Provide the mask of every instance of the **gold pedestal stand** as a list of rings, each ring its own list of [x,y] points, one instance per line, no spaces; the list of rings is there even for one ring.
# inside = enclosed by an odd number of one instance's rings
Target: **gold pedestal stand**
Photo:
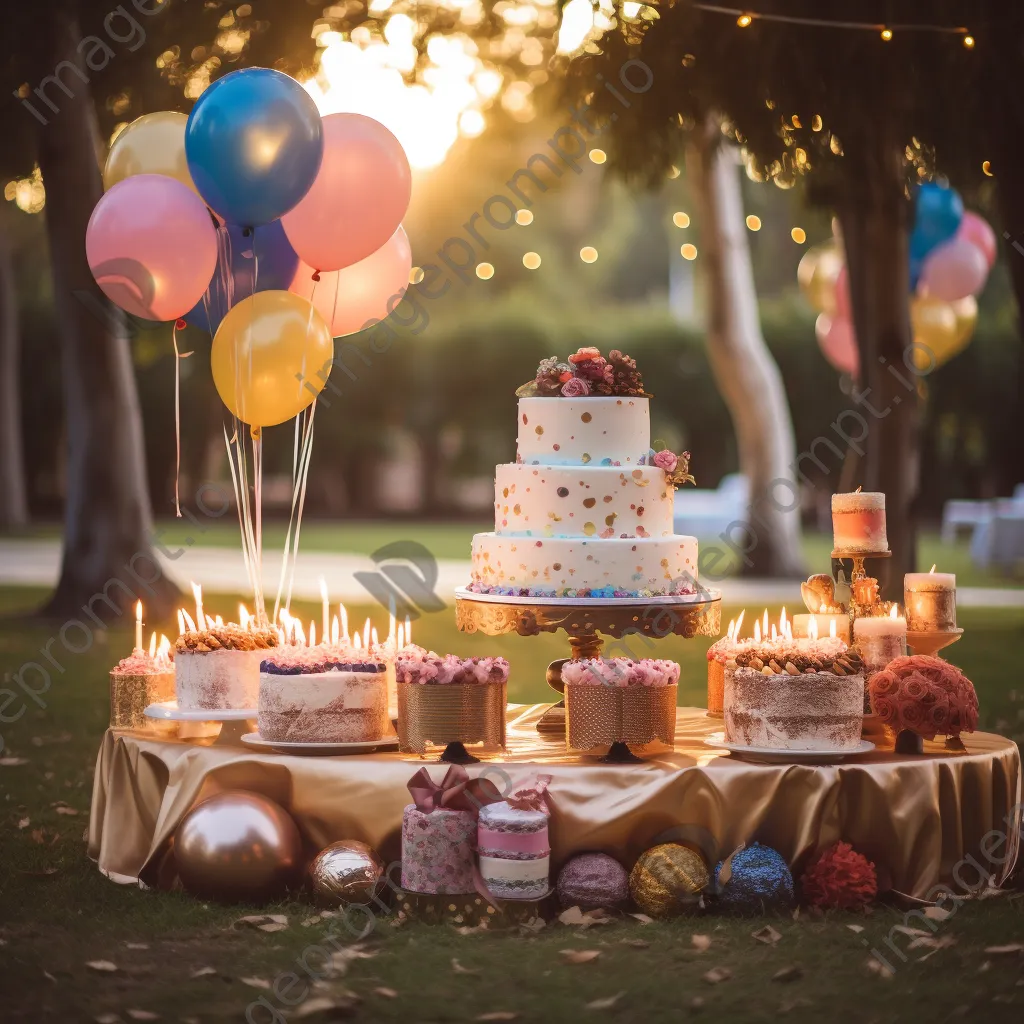
[[[945,631],[908,631],[907,636],[908,646],[912,647],[917,654],[933,656],[939,651],[958,641],[965,631],[961,628]]]
[[[560,695],[563,691],[561,668],[567,661],[599,658],[605,637],[624,638],[634,635],[657,639],[672,635],[685,637],[718,636],[721,630],[721,592],[713,590],[677,597],[638,599],[548,599],[508,597],[478,594],[461,587],[456,592],[456,619],[458,628],[466,633],[481,632],[492,637],[515,632],[524,637],[562,630],[568,635],[571,657],[550,662],[545,679]],[[565,712],[563,700],[544,713],[537,730],[546,735],[565,735]],[[633,758],[627,748],[610,752],[610,756]],[[636,652],[627,651],[622,654],[636,657]]]

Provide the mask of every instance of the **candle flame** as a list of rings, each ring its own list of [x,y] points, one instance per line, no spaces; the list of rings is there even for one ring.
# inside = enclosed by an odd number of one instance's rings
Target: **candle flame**
[[[778,637],[776,626],[773,622],[771,625],[771,640],[774,644],[777,641]]]
[[[760,623],[755,620],[753,637],[755,644],[759,644],[761,642],[761,638]]]
[[[769,618],[767,608],[765,608],[763,615],[763,622],[762,635],[767,637],[769,632]]]
[[[400,624],[397,628],[396,650],[401,650],[404,645],[404,627]]]
[[[411,634],[411,623],[409,615],[406,615],[405,620],[405,641],[407,645],[412,643]]]
[[[186,627],[186,631],[191,632],[198,632],[196,624],[188,612],[182,609],[181,614],[183,615]]]
[[[155,657],[156,651],[156,647],[157,639],[155,631],[151,634],[151,638],[149,646],[149,654],[151,658]]]
[[[219,613],[213,621],[213,625],[218,626],[223,626],[224,624],[222,617]],[[210,620],[207,615],[207,622],[209,626]]]
[[[898,606],[894,604],[891,609],[890,614],[890,618],[894,619],[898,618]]]
[[[937,563],[933,564],[930,570],[930,573],[933,574],[936,572]]]
[[[811,640],[817,640],[819,637],[819,631],[818,622],[816,616],[812,614],[809,619],[808,624],[808,638]]]
[[[370,630],[371,626],[369,616],[365,621],[362,637],[363,643],[363,648],[368,648],[370,639]]]
[[[307,644],[306,635],[300,622],[296,619],[293,623],[293,633],[294,641],[297,645],[302,646]]]
[[[827,610],[826,604],[823,600],[820,605],[819,612],[821,614],[825,614]]]
[[[736,625],[735,620],[730,620],[728,627],[727,637],[730,641],[734,640],[735,634]]]
[[[352,638],[352,647],[358,651],[362,647],[360,634],[357,631]]]
[[[185,630],[185,622],[183,613],[183,609],[177,609],[177,618],[179,631],[179,635],[184,634]]]
[[[169,640],[165,635],[161,634],[157,653],[158,657],[167,657],[169,653],[171,645]]]
[[[835,618],[830,619],[830,638],[835,639],[837,638],[837,623]]]
[[[741,611],[741,612],[736,621],[736,625],[735,629],[734,638],[739,638],[741,629],[743,621],[745,614],[745,609]]]
[[[791,641],[793,640],[792,623],[787,620],[785,630],[785,636],[786,640]]]
[[[324,575],[319,575],[319,587],[322,601],[325,603],[329,603],[328,591],[326,581]]]
[[[339,642],[340,633],[339,630],[339,620],[336,615],[332,617],[331,628],[331,641],[332,645],[337,646]]]
[[[370,638],[374,647],[379,646],[378,632],[375,626],[371,630],[371,634]]]
[[[250,617],[247,609],[243,603],[239,603],[239,624],[243,630],[248,630],[250,627]]]
[[[340,603],[339,607],[341,619],[341,634],[343,642],[349,643],[349,630],[347,610],[344,604]]]
[[[203,610],[202,595],[201,586],[192,581],[191,586],[195,601],[196,607],[196,617],[195,622],[199,623],[201,628],[205,622],[205,618]]]

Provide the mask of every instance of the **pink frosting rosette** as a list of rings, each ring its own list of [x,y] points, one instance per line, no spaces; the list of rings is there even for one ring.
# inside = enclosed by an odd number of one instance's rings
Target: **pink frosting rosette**
[[[444,685],[458,683],[475,684],[506,683],[509,675],[509,665],[505,658],[475,657],[464,659],[452,654],[442,656],[414,645],[401,649],[396,658],[396,681],[406,684],[435,684]]]

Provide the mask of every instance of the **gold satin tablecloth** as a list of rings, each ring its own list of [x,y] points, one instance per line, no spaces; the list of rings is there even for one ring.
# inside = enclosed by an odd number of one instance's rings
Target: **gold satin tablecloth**
[[[711,837],[718,849],[704,849],[707,857],[725,856],[741,843],[757,840],[778,849],[798,871],[813,852],[842,838],[875,860],[884,884],[921,900],[939,883],[977,886],[978,872],[967,857],[1001,882],[1013,867],[1020,841],[1021,759],[1015,742],[980,732],[965,738],[967,753],[949,753],[938,743],[926,743],[924,755],[898,755],[884,749],[831,766],[752,764],[704,745],[705,736],[722,729],[722,719],[709,719],[702,709],[678,708],[675,749],[651,756],[641,765],[607,765],[566,753],[563,742],[537,734],[535,725],[548,705],[509,708],[507,755],[468,767],[474,776],[485,770],[501,791],[504,771],[513,782],[538,769],[550,774],[552,867],[556,871],[570,854],[588,850],[608,851],[627,865],[662,836]],[[312,853],[343,837],[367,842],[387,860],[399,857],[402,812],[410,798],[405,784],[425,760],[398,753],[326,757],[283,755],[228,743],[202,744],[110,729],[106,732],[96,767],[89,833],[89,853],[104,873],[117,882],[167,885],[170,840],[180,819],[198,800],[234,787],[259,792],[279,802],[293,814]],[[439,780],[445,765],[430,769]]]

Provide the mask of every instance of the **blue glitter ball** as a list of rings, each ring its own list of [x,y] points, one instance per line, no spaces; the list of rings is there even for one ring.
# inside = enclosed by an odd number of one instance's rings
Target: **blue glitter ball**
[[[794,904],[794,885],[792,875],[784,858],[776,850],[755,842],[733,854],[731,861],[731,875],[724,883],[719,880],[724,862],[720,862],[715,868],[715,889],[718,906],[728,913],[750,915],[786,909]]]

